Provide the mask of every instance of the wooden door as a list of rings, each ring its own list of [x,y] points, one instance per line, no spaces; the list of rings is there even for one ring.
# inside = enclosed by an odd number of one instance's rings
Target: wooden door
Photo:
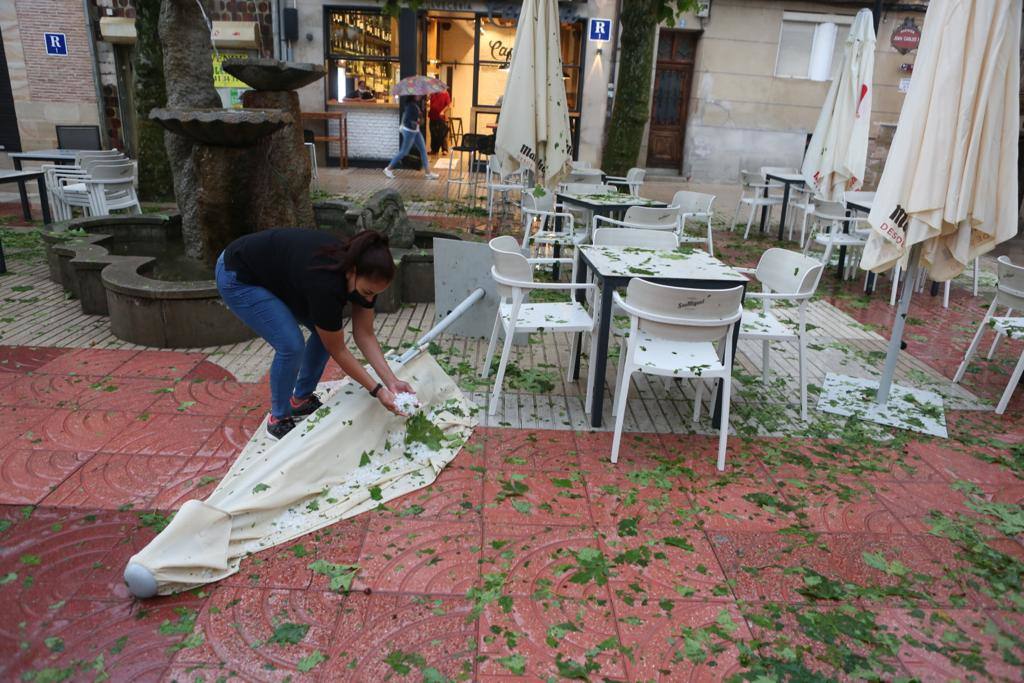
[[[696,44],[698,33],[671,29],[661,29],[659,38],[648,143],[647,166],[669,168],[681,170],[683,150]]]

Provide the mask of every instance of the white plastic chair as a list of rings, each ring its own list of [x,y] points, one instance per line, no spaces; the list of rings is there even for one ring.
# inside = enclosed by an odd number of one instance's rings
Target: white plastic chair
[[[532,246],[548,246],[559,245],[573,247],[586,242],[587,236],[586,223],[583,230],[577,231],[577,225],[574,215],[562,210],[555,202],[555,194],[549,191],[539,196],[532,191],[526,191],[521,194],[521,214],[523,221],[523,239],[521,245],[521,250],[529,256]],[[557,221],[563,221],[563,230],[559,231],[555,229]]]
[[[586,184],[603,184],[602,178],[604,177],[602,169],[586,168],[575,168],[560,182],[563,184],[579,183]]]
[[[713,255],[712,219],[715,195],[686,191],[677,191],[674,196],[669,208],[675,208],[679,211],[680,223],[679,242],[684,243],[691,243],[704,244],[708,253]],[[706,234],[702,236],[689,235],[686,231],[686,223],[688,219],[702,220],[706,225]]]
[[[596,228],[592,235],[592,243],[596,246],[629,247],[646,249],[672,251],[678,248],[679,244],[675,232],[667,230],[640,229],[626,227]],[[627,329],[617,325],[615,321],[625,314],[613,303],[612,308],[612,323],[609,327],[611,335],[619,339],[621,345],[620,354],[624,354]],[[587,292],[588,304],[594,312],[595,328],[599,324],[598,309],[596,303],[598,292]],[[590,373],[588,379],[585,409],[589,413],[594,387],[595,377]],[[590,357],[596,356],[596,333],[592,338]]]
[[[595,215],[592,220],[592,227],[594,231],[601,229],[607,230],[616,228],[653,231],[668,231],[678,239],[681,228],[680,210],[672,207],[661,208],[634,206],[627,210],[622,220],[613,219],[608,217]]]
[[[734,229],[741,210],[745,206],[749,206],[749,214],[743,239],[748,239],[751,225],[757,210],[766,207],[769,213],[769,222],[774,207],[782,204],[782,195],[774,195],[769,191],[768,196],[763,196],[764,190],[775,185],[769,186],[764,180],[762,175],[743,170],[740,174],[741,180],[741,193],[733,219],[730,225],[730,232]]]
[[[583,305],[575,301],[531,304],[525,303],[528,292],[536,290],[593,290],[595,285],[588,283],[562,283],[534,282],[533,277],[534,266],[551,262],[555,259],[527,259],[519,250],[519,244],[512,236],[501,236],[491,240],[489,244],[493,260],[492,275],[497,284],[497,293],[500,301],[481,376],[488,376],[496,347],[499,329],[503,331],[505,339],[488,410],[489,415],[495,414],[515,334],[523,332],[554,331],[570,333],[573,340],[569,358],[574,358],[576,351],[576,333],[583,332],[590,333],[593,327],[593,320]],[[559,259],[565,263],[571,259]]]
[[[510,193],[521,193],[523,189],[522,176],[520,172],[505,174],[496,155],[488,156],[486,171],[486,182],[488,221],[492,221],[495,196],[501,195],[503,203],[508,203],[508,197]]]
[[[574,171],[582,169],[588,169],[592,168],[591,162],[582,160],[572,160],[570,163],[571,169]]]
[[[121,209],[129,209],[130,213],[141,214],[141,207],[135,187],[134,173],[135,169],[133,162],[128,162],[97,164],[91,168],[89,178],[83,181],[89,195],[92,215],[99,216],[109,215],[113,211]]]
[[[959,384],[963,377],[972,357],[976,352],[985,330],[990,327],[997,333],[986,358],[990,360],[1002,335],[1014,340],[1024,339],[1024,317],[1012,316],[1013,310],[1024,310],[1024,266],[1013,264],[1007,256],[1000,256],[997,260],[997,268],[998,282],[995,296],[980,324],[952,381]],[[998,415],[1004,413],[1010,399],[1024,372],[1024,349],[1021,355],[995,410]],[[1007,307],[1006,315],[998,317],[994,316],[998,305]]]
[[[642,168],[634,167],[628,170],[626,176],[607,176],[605,182],[608,184],[616,186],[626,186],[630,195],[635,196],[639,196],[639,191],[644,182],[646,170]]]
[[[844,279],[848,279],[856,270],[859,254],[867,242],[868,218],[863,216],[847,216],[847,211],[843,203],[814,200],[814,221],[812,230],[803,249],[804,255],[808,254],[813,243],[824,247],[821,261],[826,267],[829,263],[834,249],[843,247],[847,248]],[[848,233],[843,233],[843,224],[848,221],[852,230]]]
[[[738,269],[744,272],[753,272],[762,286],[762,292],[745,294],[748,299],[760,299],[763,303],[762,310],[743,310],[739,339],[753,339],[762,341],[762,382],[767,385],[769,372],[770,341],[796,341],[798,348],[798,378],[800,389],[801,419],[807,420],[807,397],[805,359],[806,337],[806,312],[807,306],[817,287],[825,266],[815,259],[796,252],[778,248],[770,248],[763,253],[756,269]],[[795,330],[788,324],[781,321],[772,311],[771,301],[784,301],[797,303],[798,326]]]
[[[717,465],[718,470],[724,470],[728,431],[731,388],[731,370],[733,354],[732,329],[741,318],[743,287],[707,290],[665,286],[634,278],[629,282],[625,299],[617,292],[613,295],[615,303],[630,316],[630,331],[625,353],[619,355],[619,377],[613,409],[615,423],[611,461],[617,462],[626,403],[632,375],[636,372],[674,378],[698,379],[698,396],[695,402],[694,420],[699,419],[701,389],[704,379],[721,379],[722,409]]]

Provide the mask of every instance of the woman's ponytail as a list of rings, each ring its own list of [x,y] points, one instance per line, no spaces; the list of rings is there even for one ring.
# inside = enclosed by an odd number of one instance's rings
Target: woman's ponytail
[[[343,244],[324,247],[317,254],[327,259],[328,263],[313,268],[347,273],[354,268],[358,276],[388,282],[392,281],[395,275],[395,265],[389,246],[388,236],[373,230],[366,230],[347,239]]]

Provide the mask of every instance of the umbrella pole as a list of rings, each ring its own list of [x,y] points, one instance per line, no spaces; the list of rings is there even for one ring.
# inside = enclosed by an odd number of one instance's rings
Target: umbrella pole
[[[911,248],[908,260],[908,266],[893,326],[885,363],[879,385],[876,401],[879,406],[883,406],[887,403],[896,366],[900,351],[905,322],[913,292],[913,288],[919,268],[920,253],[922,248],[920,243],[916,243]]]

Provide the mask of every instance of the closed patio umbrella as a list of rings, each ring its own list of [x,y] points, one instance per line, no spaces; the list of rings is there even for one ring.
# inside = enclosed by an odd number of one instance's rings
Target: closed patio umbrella
[[[887,401],[918,264],[928,267],[932,278],[941,282],[956,277],[971,261],[1017,233],[1017,144],[1019,129],[1019,60],[1022,0],[933,0],[928,7],[912,79],[869,218],[872,231],[863,253],[861,267],[879,273],[901,264],[907,272],[877,398],[879,405]]]
[[[538,184],[551,189],[568,170],[572,155],[567,99],[563,77],[559,35],[560,25],[556,0],[524,0],[518,23],[506,89],[502,100],[495,151],[502,169],[509,173],[525,168],[533,174]]]
[[[857,13],[846,41],[841,66],[828,92],[805,156],[802,172],[809,186],[813,187],[816,195],[829,201],[842,201],[844,191],[859,189],[862,185],[866,163],[870,117],[872,106],[875,35],[871,10],[863,9]]]

